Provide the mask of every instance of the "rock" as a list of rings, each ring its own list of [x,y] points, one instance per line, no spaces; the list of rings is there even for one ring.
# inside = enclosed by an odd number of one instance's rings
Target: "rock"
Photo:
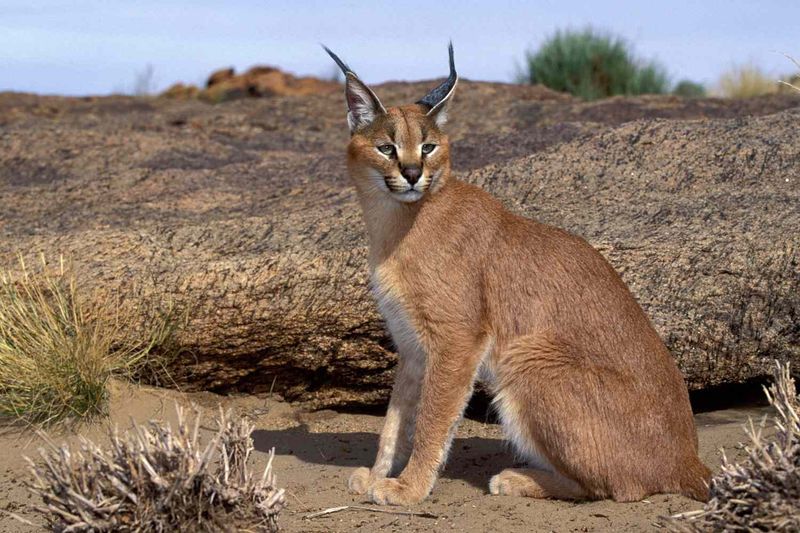
[[[180,83],[175,84],[162,93],[162,97],[182,99],[197,98],[209,103],[217,103],[249,97],[263,97],[297,95],[301,96],[317,94],[324,94],[342,90],[342,86],[338,82],[322,80],[314,77],[297,77],[272,66],[254,66],[244,73],[237,75],[232,67],[224,68],[213,72],[208,78],[204,89],[200,89],[194,86]]]
[[[296,77],[273,67],[263,66],[257,66],[250,69],[240,76],[248,90],[248,94],[255,96],[277,96],[322,94],[342,90],[342,86],[338,82],[326,81],[311,77]]]
[[[297,77],[270,66],[256,66],[237,76],[232,68],[225,69],[214,72],[207,81],[206,88],[200,95],[203,100],[216,103],[251,96],[255,97],[320,94],[341,90],[340,83],[326,81],[311,77]]]
[[[190,320],[180,340],[188,355],[174,368],[176,380],[186,389],[273,391],[315,407],[384,402],[388,394],[395,359],[368,291],[363,230],[357,205],[343,166],[347,137],[342,96],[338,90],[322,94],[242,100],[211,107],[198,100],[116,98],[89,100],[0,94],[0,265],[13,266],[17,253],[71,258],[86,291],[99,287],[125,296],[130,304],[166,298],[189,310]],[[601,250],[623,275],[669,345],[693,389],[767,376],[774,356],[799,361],[800,317],[798,254],[800,147],[796,136],[800,99],[777,95],[745,101],[643,97],[584,103],[542,88],[468,82],[461,82],[450,123],[456,172],[502,198],[510,208],[581,234]],[[387,105],[416,100],[436,82],[387,84],[376,89]]]
[[[182,83],[176,83],[171,86],[160,95],[167,98],[180,99],[188,99],[197,97],[200,91],[196,86],[190,85],[186,85]]]
[[[225,68],[212,72],[212,73],[207,80],[206,84],[206,88],[209,88],[219,83],[229,80],[233,78],[235,74],[234,68],[230,67],[229,68]]]
[[[198,98],[209,103],[219,103],[248,97],[249,96],[257,96],[254,94],[250,94],[247,82],[241,78],[233,78],[214,85],[202,91],[198,94]]]
[[[744,381],[769,374],[773,359],[800,361],[800,234],[791,228],[800,227],[800,144],[793,133],[800,115],[800,108],[764,117],[710,121],[638,121],[505,164],[490,165],[470,173],[467,179],[493,192],[521,213],[577,232],[596,246],[621,273],[677,359],[692,389]]]

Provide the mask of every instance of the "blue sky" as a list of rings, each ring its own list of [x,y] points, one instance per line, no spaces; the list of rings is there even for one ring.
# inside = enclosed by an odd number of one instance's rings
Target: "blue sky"
[[[775,76],[792,71],[792,66],[780,51],[800,56],[800,0],[676,0],[657,2],[634,0],[579,2],[571,0],[513,1],[380,1],[348,2],[224,0],[132,0],[128,1],[0,0],[0,89],[60,94],[103,94],[131,87],[136,74],[151,63],[159,90],[176,81],[201,83],[210,71],[229,65],[241,70],[255,64],[273,64],[298,74],[327,75],[332,72],[331,62],[318,45],[322,41],[345,58],[362,78],[372,83],[393,79],[425,79],[446,75],[446,42],[453,38],[460,75],[472,79],[509,81],[526,48],[534,47],[558,28],[592,26],[618,33],[633,43],[639,56],[660,60],[674,79],[687,78],[709,83],[734,64],[753,61]]]

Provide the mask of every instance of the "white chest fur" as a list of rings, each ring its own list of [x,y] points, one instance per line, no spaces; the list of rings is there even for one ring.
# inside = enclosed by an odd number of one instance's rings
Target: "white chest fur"
[[[372,291],[377,303],[378,308],[385,322],[389,333],[401,357],[412,357],[424,359],[424,353],[418,332],[409,319],[407,308],[399,291],[390,281],[391,277],[388,272],[379,268],[372,270]]]

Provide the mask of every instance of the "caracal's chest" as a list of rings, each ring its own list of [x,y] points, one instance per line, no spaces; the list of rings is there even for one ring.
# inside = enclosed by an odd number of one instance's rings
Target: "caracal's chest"
[[[426,358],[426,350],[423,342],[425,325],[414,320],[413,304],[405,293],[396,273],[389,265],[384,265],[371,269],[371,278],[372,292],[387,329],[401,357],[413,358],[419,364],[425,364]],[[493,387],[495,380],[494,368],[490,356],[494,345],[490,342],[482,360],[476,378],[490,387]]]
[[[421,340],[421,325],[414,322],[411,305],[400,284],[394,268],[390,265],[383,264],[371,269],[371,288],[379,310],[385,322],[387,329],[401,356],[405,356],[413,354],[424,357],[424,351]]]

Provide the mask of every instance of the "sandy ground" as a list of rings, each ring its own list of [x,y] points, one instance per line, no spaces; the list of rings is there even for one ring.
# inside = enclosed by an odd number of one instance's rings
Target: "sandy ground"
[[[489,476],[513,464],[513,458],[503,443],[498,424],[466,418],[460,426],[447,467],[428,500],[412,509],[435,515],[431,518],[349,510],[310,519],[305,518],[311,512],[342,505],[367,505],[362,498],[346,493],[346,481],[353,467],[372,464],[382,417],[375,415],[328,411],[304,412],[274,398],[253,396],[223,397],[208,393],[183,394],[162,389],[136,388],[114,384],[110,419],[70,431],[51,434],[56,442],[77,443],[79,435],[103,440],[108,423],[128,428],[131,420],[143,421],[154,419],[174,422],[174,403],[196,403],[209,419],[206,430],[210,432],[210,417],[221,404],[253,419],[257,428],[253,435],[257,466],[263,466],[269,449],[274,446],[277,454],[275,463],[279,484],[287,489],[289,506],[280,516],[279,524],[286,531],[451,531],[480,532],[494,530],[507,532],[538,531],[643,531],[656,529],[658,517],[699,507],[698,503],[676,495],[658,495],[639,503],[619,504],[609,501],[573,503],[487,495]],[[6,427],[0,435],[0,511],[0,532],[40,531],[40,526],[24,525],[7,514],[15,513],[37,524],[44,523],[29,507],[36,502],[22,484],[29,474],[23,456],[35,457],[42,440],[28,432]],[[759,420],[767,410],[754,407],[709,412],[696,415],[702,460],[716,470],[719,466],[721,447],[734,459],[742,453],[737,443],[744,439],[742,427],[750,416]]]

